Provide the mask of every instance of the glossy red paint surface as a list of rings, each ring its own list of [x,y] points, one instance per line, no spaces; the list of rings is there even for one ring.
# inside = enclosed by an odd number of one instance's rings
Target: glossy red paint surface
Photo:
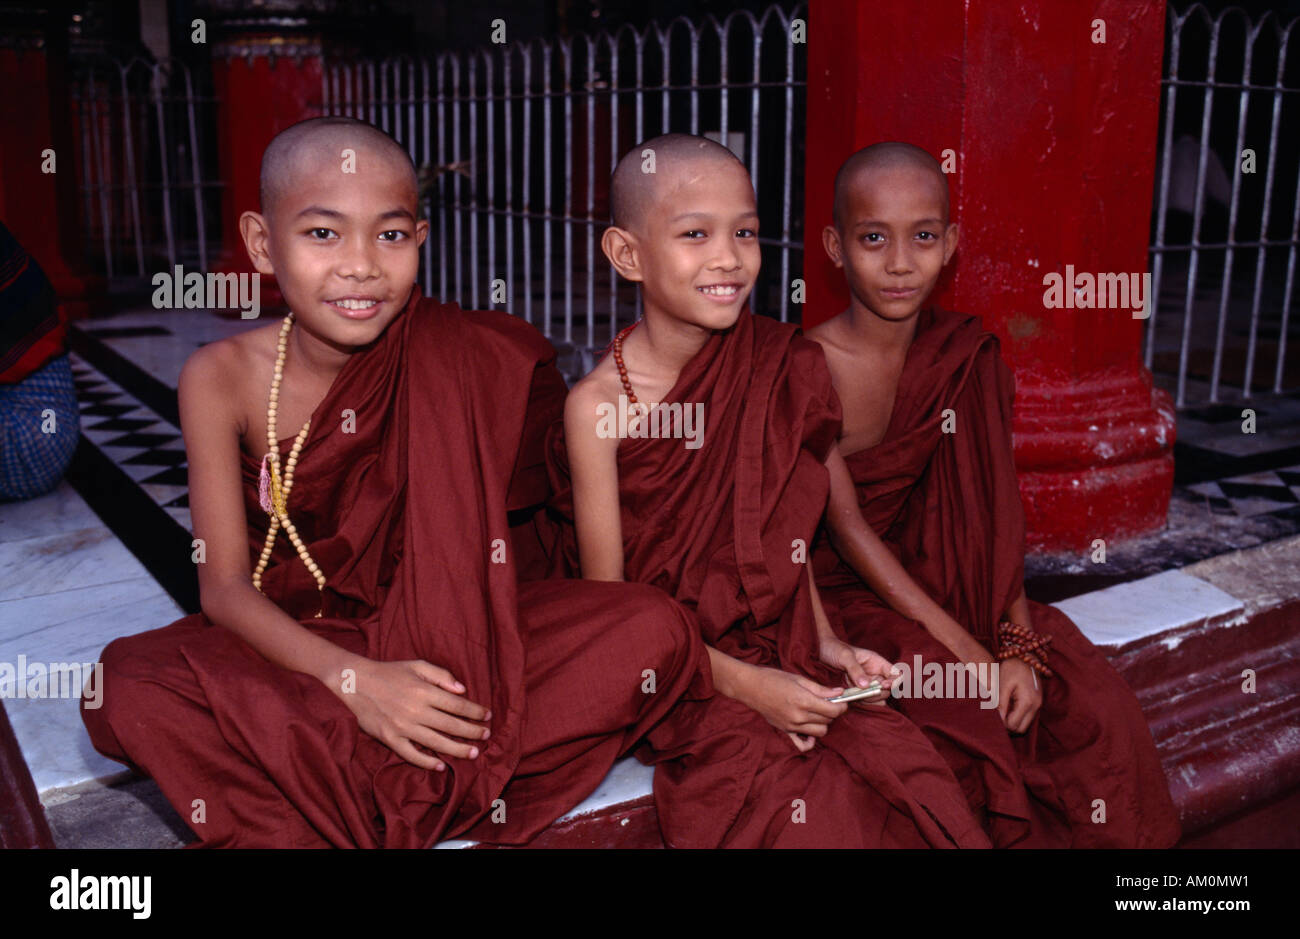
[[[66,65],[45,48],[3,48],[0,56],[0,122],[0,218],[47,275],[70,317],[84,316],[104,298],[104,283],[84,269],[77,187],[79,146],[74,145],[71,104],[65,79]],[[53,151],[55,172],[44,172],[47,149]]]
[[[292,124],[322,114],[322,63],[319,55],[269,57],[259,52],[239,56],[237,46],[213,57],[213,82],[218,105],[219,169],[225,184],[222,199],[223,245],[212,269],[225,272],[250,272],[254,271],[240,235],[238,221],[242,212],[260,208],[259,189],[261,154],[275,135]],[[275,306],[281,301],[273,279],[262,277],[262,306]]]

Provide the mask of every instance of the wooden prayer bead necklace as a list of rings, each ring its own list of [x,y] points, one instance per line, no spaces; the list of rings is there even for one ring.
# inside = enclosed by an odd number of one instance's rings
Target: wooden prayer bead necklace
[[[638,401],[630,383],[627,370],[623,359],[622,350],[623,342],[626,336],[639,325],[640,320],[638,320],[618,333],[613,341],[613,355],[622,385],[625,391],[629,404],[637,405]]]
[[[1025,662],[1036,672],[1046,677],[1053,677],[1053,673],[1046,663],[1047,648],[1051,640],[1051,636],[1040,636],[1027,627],[1005,621],[999,624],[997,631],[997,660],[1003,661],[1013,658],[1018,658]]]
[[[271,519],[262,551],[252,577],[253,584],[258,591],[262,591],[261,578],[269,562],[279,529],[284,528],[302,561],[317,583],[318,591],[322,591],[326,581],[325,577],[301,540],[287,512],[288,501],[300,452],[309,433],[311,421],[306,422],[296,437],[287,460],[282,483],[279,470],[279,443],[276,431],[276,419],[279,393],[293,316],[291,312],[285,319],[278,338],[277,355],[270,389],[267,416],[267,431],[268,451],[263,459],[259,484],[260,503]],[[318,610],[315,617],[321,617],[322,611]]]

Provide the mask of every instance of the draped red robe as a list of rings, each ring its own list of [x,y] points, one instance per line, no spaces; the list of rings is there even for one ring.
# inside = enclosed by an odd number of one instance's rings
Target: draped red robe
[[[476,761],[445,757],[446,773],[415,768],[362,730],[341,700],[315,677],[274,666],[230,631],[196,614],[160,630],[116,640],[106,648],[103,708],[81,712],[97,750],[150,774],[205,846],[425,846],[454,835],[501,843],[524,843],[593,791],[612,765],[666,710],[696,674],[704,651],[686,614],[657,590],[577,581],[518,582],[508,511],[544,503],[548,492],[542,447],[546,429],[561,409],[565,389],[550,346],[533,328],[503,313],[467,312],[420,298],[417,287],[405,309],[376,342],[350,359],[317,409],[296,472],[288,512],[328,582],[322,595],[283,534],[262,583],[266,595],[305,626],[348,650],[378,660],[422,659],[446,668],[465,685],[467,697],[491,708],[490,735]],[[242,456],[251,565],[259,553],[269,519],[258,505],[259,460]],[[345,408],[355,411],[355,433],[343,433],[340,415]],[[646,668],[656,669],[655,694],[641,693]]]
[[[734,328],[714,335],[682,371],[665,403],[704,404],[703,446],[688,450],[681,438],[625,438],[618,444],[618,465],[625,578],[659,587],[696,612],[705,641],[739,660],[802,674],[833,687],[844,679],[816,661],[817,638],[804,559],[826,504],[829,482],[823,461],[839,430],[839,408],[821,350],[790,325],[744,313]],[[654,790],[665,843],[677,847],[782,847],[989,846],[950,771],[925,738],[903,716],[887,708],[853,709],[838,717],[809,753],[800,753],[789,738],[747,705],[713,692],[706,668],[699,686],[678,702],[637,754],[656,766]],[[577,556],[563,427],[556,425],[549,454],[564,557],[575,572]]]
[[[1024,523],[1010,440],[1014,379],[999,355],[998,341],[971,315],[923,310],[901,374],[887,433],[877,445],[846,456],[864,518],[895,553],[916,582],[990,651],[994,629],[1023,587]],[[1047,660],[1056,677],[1040,679],[1044,703],[1027,734],[1009,735],[995,709],[980,709],[977,699],[901,699],[898,706],[923,729],[954,768],[973,807],[980,808],[995,846],[1167,847],[1178,841],[1180,826],[1148,727],[1133,693],[1104,657],[1059,609],[1030,601],[1031,629],[1052,637]],[[817,550],[816,568],[824,602],[838,609],[850,641],[912,666],[916,654],[924,661],[955,662],[955,657],[919,624],[889,609],[824,542]],[[956,426],[944,434],[945,411],[951,409]]]

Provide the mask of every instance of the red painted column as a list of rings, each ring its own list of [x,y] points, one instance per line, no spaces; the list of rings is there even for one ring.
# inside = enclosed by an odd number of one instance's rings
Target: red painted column
[[[85,315],[104,298],[104,281],[86,271],[77,198],[76,154],[64,55],[49,46],[44,35],[7,36],[0,45],[0,142],[0,217],[49,278],[67,314],[74,318]],[[43,172],[45,150],[54,151],[54,173]]]
[[[843,280],[820,249],[820,231],[830,220],[834,174],[845,157],[861,147],[884,140],[912,141],[937,157],[951,149],[957,159],[950,180],[954,220],[961,224],[961,246],[935,297],[941,305],[979,315],[997,336],[1017,379],[1015,448],[1030,549],[1085,550],[1096,539],[1122,538],[1163,526],[1173,485],[1174,409],[1140,362],[1141,323],[1129,309],[1046,309],[1044,276],[1052,272],[1137,273],[1147,271],[1147,241],[1152,202],[1165,12],[1164,0],[1095,0],[1091,3],[1025,4],[1008,0],[811,0],[809,34],[806,205],[805,326],[821,322],[848,306]],[[1094,42],[1095,20],[1104,20],[1105,43]]]
[[[237,226],[239,217],[246,210],[259,210],[260,161],[265,147],[278,132],[299,121],[322,114],[322,53],[318,38],[274,37],[261,34],[225,39],[214,46],[212,68],[217,107],[219,171],[225,185],[222,197],[222,249],[212,268],[224,272],[254,272]],[[263,305],[276,305],[281,301],[273,282],[262,280]]]

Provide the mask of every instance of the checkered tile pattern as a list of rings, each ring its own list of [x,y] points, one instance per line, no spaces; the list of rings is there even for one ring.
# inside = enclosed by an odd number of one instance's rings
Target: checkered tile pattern
[[[157,505],[187,530],[191,530],[185,451],[180,430],[147,407],[76,354],[71,354],[71,365],[80,408],[82,435],[106,455],[146,492]]]
[[[1258,472],[1214,481],[1191,484],[1186,489],[1207,499],[1212,509],[1219,513],[1230,513],[1245,517],[1288,512],[1300,506],[1300,465],[1281,469]]]

